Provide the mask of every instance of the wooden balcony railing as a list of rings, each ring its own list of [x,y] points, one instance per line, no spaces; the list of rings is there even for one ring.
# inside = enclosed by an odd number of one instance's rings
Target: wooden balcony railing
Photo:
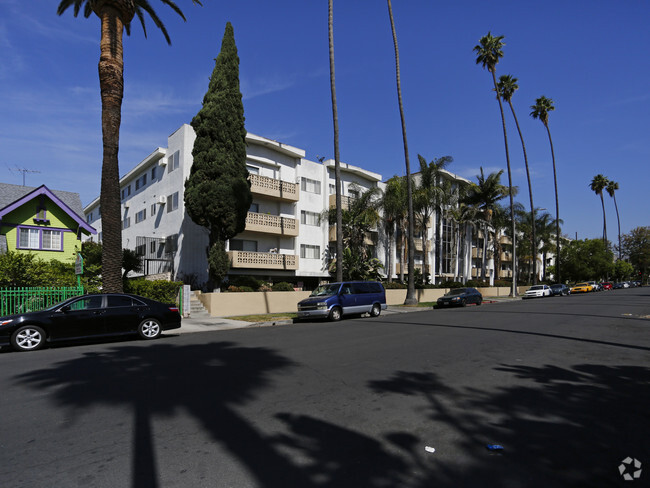
[[[228,254],[231,260],[231,268],[238,268],[271,269],[280,270],[298,270],[299,260],[298,255],[262,252],[236,251],[229,251]]]
[[[246,220],[246,231],[266,233],[289,236],[298,236],[299,230],[299,223],[297,219],[283,217],[260,213],[248,212]]]
[[[249,179],[251,183],[251,192],[255,194],[281,199],[281,200],[297,202],[299,199],[299,184],[288,182],[264,176],[254,174],[250,174]]]

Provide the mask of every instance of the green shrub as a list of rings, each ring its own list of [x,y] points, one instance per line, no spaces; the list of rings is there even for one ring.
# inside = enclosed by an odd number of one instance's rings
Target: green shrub
[[[239,286],[231,285],[227,288],[229,292],[253,292],[255,291],[252,287],[248,286]]]
[[[448,289],[461,288],[466,286],[461,282],[455,281],[445,281],[440,284],[441,289],[442,288],[450,288]]]
[[[124,287],[125,292],[134,294],[166,303],[176,303],[180,287],[184,284],[181,282],[173,282],[162,280],[155,280],[135,279],[126,281]]]
[[[407,284],[402,283],[398,282],[383,282],[383,285],[385,289],[404,289],[408,288]]]
[[[238,288],[242,288],[244,287],[252,289],[246,291],[256,291],[262,286],[264,282],[260,280],[255,279],[254,277],[246,276],[237,276],[232,278],[229,282],[230,285]]]
[[[477,280],[469,280],[466,286],[471,287],[479,288],[480,287],[485,287],[489,286],[489,283]]]
[[[274,291],[294,291],[293,285],[287,282],[279,282],[273,284],[272,289]]]

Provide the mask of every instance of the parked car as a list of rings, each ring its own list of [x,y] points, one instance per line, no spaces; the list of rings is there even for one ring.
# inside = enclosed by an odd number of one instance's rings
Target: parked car
[[[526,299],[531,298],[552,296],[551,286],[546,285],[534,285],[529,288],[525,293],[522,298]]]
[[[299,302],[297,314],[298,318],[327,318],[332,321],[338,321],[344,315],[368,313],[374,317],[379,316],[382,310],[387,309],[385,289],[381,283],[369,281],[353,281],[349,282],[340,282],[321,285],[312,292],[309,297]]]
[[[592,291],[592,287],[589,283],[585,282],[581,282],[583,283],[578,283],[575,285],[571,287],[570,292],[571,294],[578,293],[587,293]]]
[[[162,331],[181,328],[181,318],[177,306],[130,294],[95,294],[71,298],[43,310],[8,316],[0,318],[0,345],[11,345],[16,351],[33,351],[41,348],[48,342],[116,335],[137,334],[144,339],[154,339],[159,337]]]
[[[590,285],[591,285],[592,289],[591,291],[602,291],[602,287],[595,281],[590,281],[586,282]]]
[[[629,288],[629,284],[626,282],[617,282],[613,284],[613,289],[620,289]]]
[[[570,287],[565,284],[554,284],[550,286],[552,295],[555,296],[565,296],[570,295],[571,291]]]
[[[599,284],[601,286],[603,290],[608,291],[613,289],[613,284],[610,282],[603,282]]]
[[[453,306],[459,306],[463,307],[473,303],[479,306],[482,304],[482,296],[480,292],[474,288],[456,288],[451,290],[437,300],[438,307]]]

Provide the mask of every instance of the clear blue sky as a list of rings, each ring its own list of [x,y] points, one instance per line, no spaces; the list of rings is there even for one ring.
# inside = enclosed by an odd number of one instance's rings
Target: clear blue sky
[[[553,99],[557,109],[549,115],[559,177],[560,210],[565,235],[594,238],[602,235],[601,200],[587,186],[598,172],[618,182],[622,232],[650,224],[650,56],[650,4],[647,0],[475,1],[393,0],[393,6],[400,51],[403,95],[412,172],[418,170],[418,153],[428,160],[450,154],[455,160],[448,169],[474,181],[481,165],[488,171],[506,168],[500,116],[489,73],[476,64],[472,49],[488,31],[505,37],[504,57],[497,67],[497,75],[513,74],[521,85],[513,100],[524,135],[532,173],[535,204],[555,213],[551,154],[543,123],[529,117],[530,107],[541,94]],[[120,145],[120,169],[122,176],[158,146],[166,146],[166,137],[184,123],[189,123],[200,107],[227,22],[232,22],[240,58],[240,76],[247,131],[305,149],[309,159],[334,158],[328,61],[327,0],[251,0],[244,2],[204,0],[201,8],[186,0],[176,0],[188,18],[186,24],[159,0],[150,0],[167,27],[173,42],[170,48],[149,18],[147,40],[137,22],[125,40],[125,93]],[[23,168],[41,173],[26,173],[26,185],[80,192],[84,206],[99,195],[101,159],[100,97],[97,70],[100,28],[98,18],[73,17],[71,10],[59,18],[56,14],[57,0],[0,0],[0,182],[22,184],[22,174],[8,169]],[[335,53],[342,161],[389,176],[406,173],[395,85],[394,55],[386,1],[335,0]],[[517,200],[529,206],[521,146],[511,115],[506,111],[514,183],[521,190]],[[609,239],[616,240],[617,228],[613,200],[605,195]]]

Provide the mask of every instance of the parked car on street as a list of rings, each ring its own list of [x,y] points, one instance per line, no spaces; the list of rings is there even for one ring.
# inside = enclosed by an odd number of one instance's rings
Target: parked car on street
[[[566,296],[570,294],[571,290],[569,286],[565,284],[554,284],[550,286],[551,290],[553,296]]]
[[[602,287],[595,281],[590,281],[586,282],[590,285],[591,285],[592,289],[591,291],[602,291]]]
[[[592,291],[593,290],[591,285],[590,284],[586,282],[581,282],[583,283],[578,283],[575,285],[571,287],[570,292],[571,294],[578,293],[587,293]]]
[[[613,284],[613,289],[622,289],[627,288],[630,286],[625,282],[617,282]]]
[[[151,299],[129,294],[94,294],[71,298],[40,311],[30,312],[0,318],[0,345],[11,345],[16,351],[33,351],[41,348],[48,342],[132,334],[139,334],[142,339],[157,339],[163,331],[181,327],[181,317],[175,304],[167,304]]]
[[[482,303],[482,296],[480,292],[474,288],[456,288],[451,290],[437,300],[437,307],[456,306],[464,307],[468,304],[474,303],[479,307]]]
[[[613,286],[614,285],[610,282],[604,282],[600,283],[601,288],[606,291],[612,290]]]
[[[552,296],[551,286],[546,285],[533,285],[526,291],[522,298],[527,299],[529,298],[546,297]]]
[[[344,315],[369,313],[373,317],[379,316],[382,310],[387,309],[385,289],[381,283],[372,281],[351,281],[333,283],[322,285],[315,289],[308,298],[300,301],[297,306],[297,315],[299,319],[308,318],[327,318],[332,321],[338,321]]]

